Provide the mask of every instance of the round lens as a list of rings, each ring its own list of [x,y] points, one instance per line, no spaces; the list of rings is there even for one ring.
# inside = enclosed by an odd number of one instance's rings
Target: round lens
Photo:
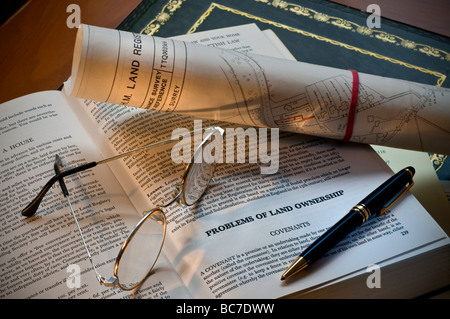
[[[223,136],[223,130],[220,128],[214,128],[203,141],[201,145],[196,149],[191,159],[191,161],[185,173],[182,183],[183,190],[182,195],[182,200],[183,204],[190,206],[197,202],[203,194],[208,186],[213,176],[216,165],[215,160],[211,163],[206,162],[202,157],[203,147],[211,142],[211,138],[216,132]]]
[[[183,204],[190,206],[199,200],[208,186],[210,181],[214,174],[216,163],[209,163],[204,162],[200,163],[191,163],[187,174],[184,181],[183,188]]]
[[[118,257],[115,270],[115,274],[118,279],[119,285],[122,289],[127,290],[133,289],[141,283],[148,275],[151,271],[160,253],[164,241],[166,228],[166,221],[164,213],[160,209],[155,209],[148,212],[138,223],[122,247]]]

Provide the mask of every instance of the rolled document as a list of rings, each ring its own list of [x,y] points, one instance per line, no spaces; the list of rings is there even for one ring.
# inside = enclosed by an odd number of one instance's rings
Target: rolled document
[[[84,25],[79,29],[75,46],[71,79],[65,83],[65,88],[70,96],[167,112],[173,112],[205,119],[212,119],[247,125],[276,128],[291,132],[351,141],[445,154],[450,154],[450,90],[434,86],[299,62],[199,45],[175,40]],[[352,112],[351,103],[357,106]]]

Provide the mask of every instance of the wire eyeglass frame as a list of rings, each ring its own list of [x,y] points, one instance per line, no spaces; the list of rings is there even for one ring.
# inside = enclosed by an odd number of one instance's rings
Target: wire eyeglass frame
[[[130,233],[122,245],[115,261],[113,275],[110,279],[106,279],[100,275],[94,264],[93,260],[69,197],[69,193],[65,184],[63,178],[92,168],[98,165],[106,163],[121,158],[126,157],[141,151],[146,151],[153,147],[179,140],[179,138],[174,138],[151,144],[117,155],[96,162],[92,162],[69,169],[65,170],[58,155],[54,165],[55,174],[45,185],[29,205],[22,210],[22,215],[29,217],[35,214],[41,202],[45,195],[51,188],[56,181],[58,181],[65,197],[75,222],[85,250],[88,256],[91,265],[100,284],[109,287],[117,286],[124,290],[132,290],[140,286],[148,277],[151,273],[156,262],[162,250],[166,234],[167,224],[165,213],[163,209],[177,202],[186,206],[191,206],[199,200],[206,189],[213,175],[216,163],[206,163],[203,161],[195,161],[196,157],[201,155],[202,150],[205,145],[211,141],[211,137],[218,132],[222,137],[225,131],[219,127],[213,126],[204,130],[208,132],[201,143],[194,152],[189,163],[186,166],[178,188],[178,193],[168,203],[161,205],[156,205],[156,207],[144,212],[143,216]],[[121,283],[118,274],[120,263],[124,253],[130,242],[138,232],[142,226],[149,218],[162,226],[163,235],[156,256],[146,275],[134,284],[127,286]],[[209,174],[203,176],[201,167],[196,166],[197,164],[204,165],[212,165],[208,169]],[[192,182],[197,183],[194,185],[194,200],[186,196],[192,193]],[[200,183],[200,192],[195,193],[198,186],[198,179],[204,179],[204,184]],[[192,131],[181,137],[194,134],[198,131]]]

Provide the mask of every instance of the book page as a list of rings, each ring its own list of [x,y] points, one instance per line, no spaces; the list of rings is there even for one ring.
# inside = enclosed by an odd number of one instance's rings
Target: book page
[[[286,131],[355,142],[380,145],[445,154],[450,153],[449,138],[450,113],[447,107],[450,102],[450,90],[429,85],[361,73],[256,54],[227,50],[219,46],[205,46],[176,40],[84,25],[78,31],[71,78],[66,84],[68,94],[75,97],[193,116],[199,118],[219,120],[245,125],[279,128]],[[227,43],[231,40],[225,37],[216,39],[215,43]]]
[[[279,297],[300,290],[309,288],[358,270],[367,268],[371,264],[380,264],[411,250],[448,238],[412,196],[406,197],[381,218],[375,218],[359,228],[308,270],[288,283],[280,281],[280,276],[293,260],[316,238],[343,216],[358,202],[390,176],[384,164],[373,154],[363,147],[337,145],[325,140],[306,140],[296,136],[282,141],[279,173],[269,177],[257,174],[257,170],[249,165],[245,169],[236,164],[231,175],[221,174],[225,169],[219,171],[210,190],[191,214],[180,216],[171,227],[171,251],[165,251],[179,271],[187,286],[202,297],[230,298],[251,296],[255,298]]]
[[[150,277],[140,291],[134,295],[116,288],[103,288],[96,279],[67,203],[57,182],[47,194],[36,214],[28,219],[21,215],[21,211],[37,194],[43,186],[55,173],[53,167],[56,154],[62,157],[66,166],[71,167],[102,158],[100,154],[58,91],[50,91],[29,95],[0,105],[0,137],[1,142],[0,173],[1,182],[0,203],[0,298],[76,298],[183,297],[187,295],[185,288],[164,257],[160,257],[158,276]],[[118,182],[106,164],[65,178],[70,198],[94,261],[101,275],[109,279],[113,273],[114,262],[121,245],[140,218]],[[81,274],[78,281],[69,276],[75,273]]]
[[[450,220],[447,213],[450,212],[450,204],[445,195],[442,185],[441,185],[428,153],[393,148],[376,146],[372,146],[385,161],[393,171],[397,171],[404,167],[410,165],[416,168],[415,178],[415,186],[410,190],[427,211],[439,224],[448,235],[450,232]]]
[[[278,297],[322,284],[366,267],[373,263],[388,263],[392,258],[436,242],[444,241],[447,237],[412,196],[408,196],[382,218],[372,220],[347,239],[299,280],[288,285],[280,281],[281,274],[303,249],[370,192],[388,178],[392,173],[378,155],[368,146],[335,142],[325,139],[286,134],[280,140],[278,173],[267,175],[261,174],[259,163],[219,163],[212,182],[200,202],[190,208],[174,206],[165,209],[168,222],[168,237],[163,250],[194,297],[215,298],[255,297],[262,298]],[[106,137],[106,142],[98,146],[108,154],[115,154],[169,137],[174,128],[194,128],[194,118],[90,101],[70,100],[75,111],[92,123],[91,134]],[[183,165],[175,165],[170,161],[170,146],[148,152],[144,156],[127,159],[111,164],[130,198],[139,210],[163,202],[173,191],[183,172]],[[203,34],[196,34],[194,41],[205,38]],[[203,128],[211,123],[204,121]]]

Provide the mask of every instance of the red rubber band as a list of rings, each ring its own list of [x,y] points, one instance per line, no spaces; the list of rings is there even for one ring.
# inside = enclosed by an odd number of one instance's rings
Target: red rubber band
[[[348,70],[352,72],[353,80],[352,88],[351,97],[348,114],[347,118],[347,122],[346,131],[344,136],[343,141],[348,142],[352,136],[355,118],[357,102],[358,102],[359,80],[359,76],[357,71],[350,69],[351,70]]]

